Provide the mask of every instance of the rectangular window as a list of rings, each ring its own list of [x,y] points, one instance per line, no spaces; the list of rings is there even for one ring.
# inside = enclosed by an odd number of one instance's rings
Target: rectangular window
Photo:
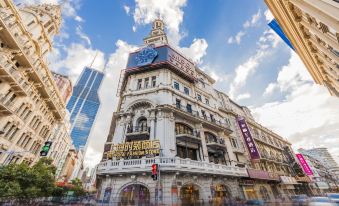
[[[205,98],[205,101],[208,106],[209,104],[209,99]]]
[[[202,98],[200,94],[197,94],[197,99],[200,101],[202,101]]]
[[[231,138],[231,143],[232,147],[237,148],[237,143],[235,139],[233,138]]]
[[[178,82],[174,82],[174,88],[178,90],[180,89],[179,84]]]
[[[202,115],[205,120],[207,118],[206,114],[204,110],[201,110]]]
[[[138,79],[137,88],[137,90],[140,90],[142,87],[142,79]]]
[[[148,88],[149,86],[149,78],[145,78],[144,87],[144,88]]]
[[[176,107],[180,109],[181,107],[181,100],[177,99],[176,100]]]
[[[186,105],[187,112],[192,113],[192,106],[189,104]]]
[[[210,114],[210,118],[213,123],[215,121],[214,118],[213,114]]]
[[[186,87],[184,87],[184,93],[187,95],[189,95],[189,89]]]
[[[156,85],[156,76],[153,76],[152,79],[152,87],[155,87]]]

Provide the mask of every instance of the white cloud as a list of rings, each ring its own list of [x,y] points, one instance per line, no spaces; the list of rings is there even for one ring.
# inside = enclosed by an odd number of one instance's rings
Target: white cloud
[[[272,94],[277,88],[277,84],[273,83],[269,83],[269,84],[266,88],[264,92],[265,97],[266,96]]]
[[[243,31],[239,31],[235,37],[229,37],[227,42],[230,44],[235,43],[239,45],[241,43],[241,39],[245,34],[245,32]]]
[[[85,40],[85,42],[89,45],[87,46],[91,46],[91,41],[89,37],[84,33],[83,34],[82,28],[81,26],[77,26],[76,29],[76,33],[81,39]]]
[[[168,37],[169,41],[174,45],[179,45],[180,40],[185,36],[185,33],[180,32],[179,27],[183,20],[184,13],[182,9],[186,4],[186,0],[161,0],[163,1],[155,0],[135,0],[136,5],[133,18],[134,17],[136,24],[143,25],[151,23],[156,19],[160,17],[165,23],[168,30]]]
[[[130,7],[126,5],[123,6],[123,7],[127,15],[131,14],[130,13]]]
[[[251,19],[246,21],[243,25],[243,28],[246,28],[256,26],[261,16],[261,13],[260,8],[257,13],[252,15]]]
[[[91,67],[101,70],[104,68],[105,62],[104,53],[98,50],[94,50],[90,48],[86,48],[83,44],[71,44],[69,47],[65,48],[66,56],[65,58],[61,58],[59,49],[53,49],[49,57],[49,61],[51,62],[50,68],[54,71],[63,73],[69,76],[74,84],[82,71],[85,66],[89,66],[92,62],[97,53],[97,56]]]
[[[134,32],[136,32],[137,27],[136,26],[132,26],[133,33]]]
[[[208,46],[208,44],[205,39],[194,39],[192,43],[189,48],[185,47],[179,48],[184,54],[195,62],[195,63],[200,64],[202,63],[202,57],[206,55],[206,50]]]
[[[273,20],[274,16],[273,15],[269,9],[267,9],[264,13],[266,21],[269,22],[272,20]]]
[[[99,163],[102,153],[104,144],[106,140],[108,134],[111,121],[113,113],[116,109],[118,98],[116,97],[116,93],[120,75],[120,71],[125,68],[128,58],[128,54],[136,49],[136,47],[128,44],[124,41],[118,40],[116,43],[117,50],[114,53],[110,55],[109,59],[106,65],[106,74],[104,79],[100,88],[99,94],[101,102],[100,108],[97,117],[96,121],[92,129],[91,134],[88,140],[88,146],[89,150],[85,156],[85,165],[92,167]]]
[[[84,22],[84,20],[79,16],[75,16],[75,20],[79,22]]]
[[[245,85],[247,80],[251,75],[255,73],[256,70],[259,66],[262,61],[266,58],[273,53],[273,52],[272,48],[276,47],[280,41],[274,35],[270,30],[265,30],[259,39],[258,44],[258,48],[255,54],[247,59],[245,62],[239,65],[235,68],[235,76],[233,81],[231,82],[230,87],[229,94],[231,98],[236,98],[236,95],[239,89],[240,89]]]
[[[326,88],[311,82],[311,78],[298,56],[292,51],[292,53],[288,64],[282,67],[276,82],[271,83],[275,87],[287,93],[282,101],[270,102],[259,107],[253,108],[253,115],[263,124],[289,140],[295,149],[302,147],[307,148],[323,146],[328,147],[330,151],[339,156],[339,150],[337,146],[339,143],[338,135],[339,137],[339,104],[337,98],[330,96]],[[269,90],[270,85],[265,90]]]
[[[237,43],[235,44],[240,44],[241,42],[242,37],[245,35],[248,28],[253,27],[257,25],[261,17],[261,13],[260,8],[256,13],[252,15],[251,19],[247,20],[243,25],[243,30],[240,30],[235,36],[231,36],[227,39],[227,43],[230,44]]]
[[[310,75],[305,68],[303,63],[295,52],[291,51],[291,56],[287,65],[283,66],[281,70],[279,71],[276,83],[270,83],[265,90],[264,94],[267,95],[271,94],[275,89],[280,89],[281,92],[285,92],[289,91],[294,90],[298,87],[302,86],[305,82],[309,82],[313,80],[312,79]]]
[[[244,94],[239,94],[236,99],[237,101],[251,98],[251,94],[249,93],[242,93]]]

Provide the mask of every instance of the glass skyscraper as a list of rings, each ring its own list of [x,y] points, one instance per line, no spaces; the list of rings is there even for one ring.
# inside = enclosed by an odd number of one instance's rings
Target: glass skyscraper
[[[67,108],[71,115],[70,119],[72,126],[71,131],[71,135],[74,144],[77,149],[81,146],[85,146],[92,127],[94,123],[100,104],[100,100],[98,94],[99,89],[104,76],[104,73],[93,69],[88,67],[85,67],[76,84],[73,89],[73,93],[67,105]]]

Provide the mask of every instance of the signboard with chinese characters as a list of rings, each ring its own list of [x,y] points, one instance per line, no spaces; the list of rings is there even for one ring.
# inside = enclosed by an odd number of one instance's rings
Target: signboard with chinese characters
[[[134,156],[158,155],[160,154],[160,144],[159,140],[147,140],[143,141],[137,141],[127,142],[119,144],[113,144],[111,152],[109,153],[109,157],[124,158]]]
[[[311,169],[308,164],[304,158],[302,154],[296,154],[296,156],[298,159],[304,171],[308,176],[313,175],[313,173]]]
[[[176,68],[179,70],[180,70],[188,75],[192,76],[193,78],[195,75],[195,68],[194,64],[175,51],[171,49],[169,49],[168,52],[168,62],[172,64]]]
[[[239,117],[241,116],[237,117],[237,121],[240,129],[245,141],[245,143],[250,154],[252,160],[256,160],[260,159],[260,155],[258,150],[252,137],[246,122],[244,117]]]

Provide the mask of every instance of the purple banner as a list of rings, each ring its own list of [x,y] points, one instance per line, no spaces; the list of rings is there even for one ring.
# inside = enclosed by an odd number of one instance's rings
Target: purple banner
[[[255,160],[260,159],[260,155],[258,150],[252,137],[246,122],[244,117],[237,117],[237,121],[243,136],[248,150],[250,154],[251,158],[251,159]]]
[[[296,156],[298,159],[304,171],[308,176],[313,175],[313,173],[311,169],[308,164],[304,158],[302,154],[296,154]]]

